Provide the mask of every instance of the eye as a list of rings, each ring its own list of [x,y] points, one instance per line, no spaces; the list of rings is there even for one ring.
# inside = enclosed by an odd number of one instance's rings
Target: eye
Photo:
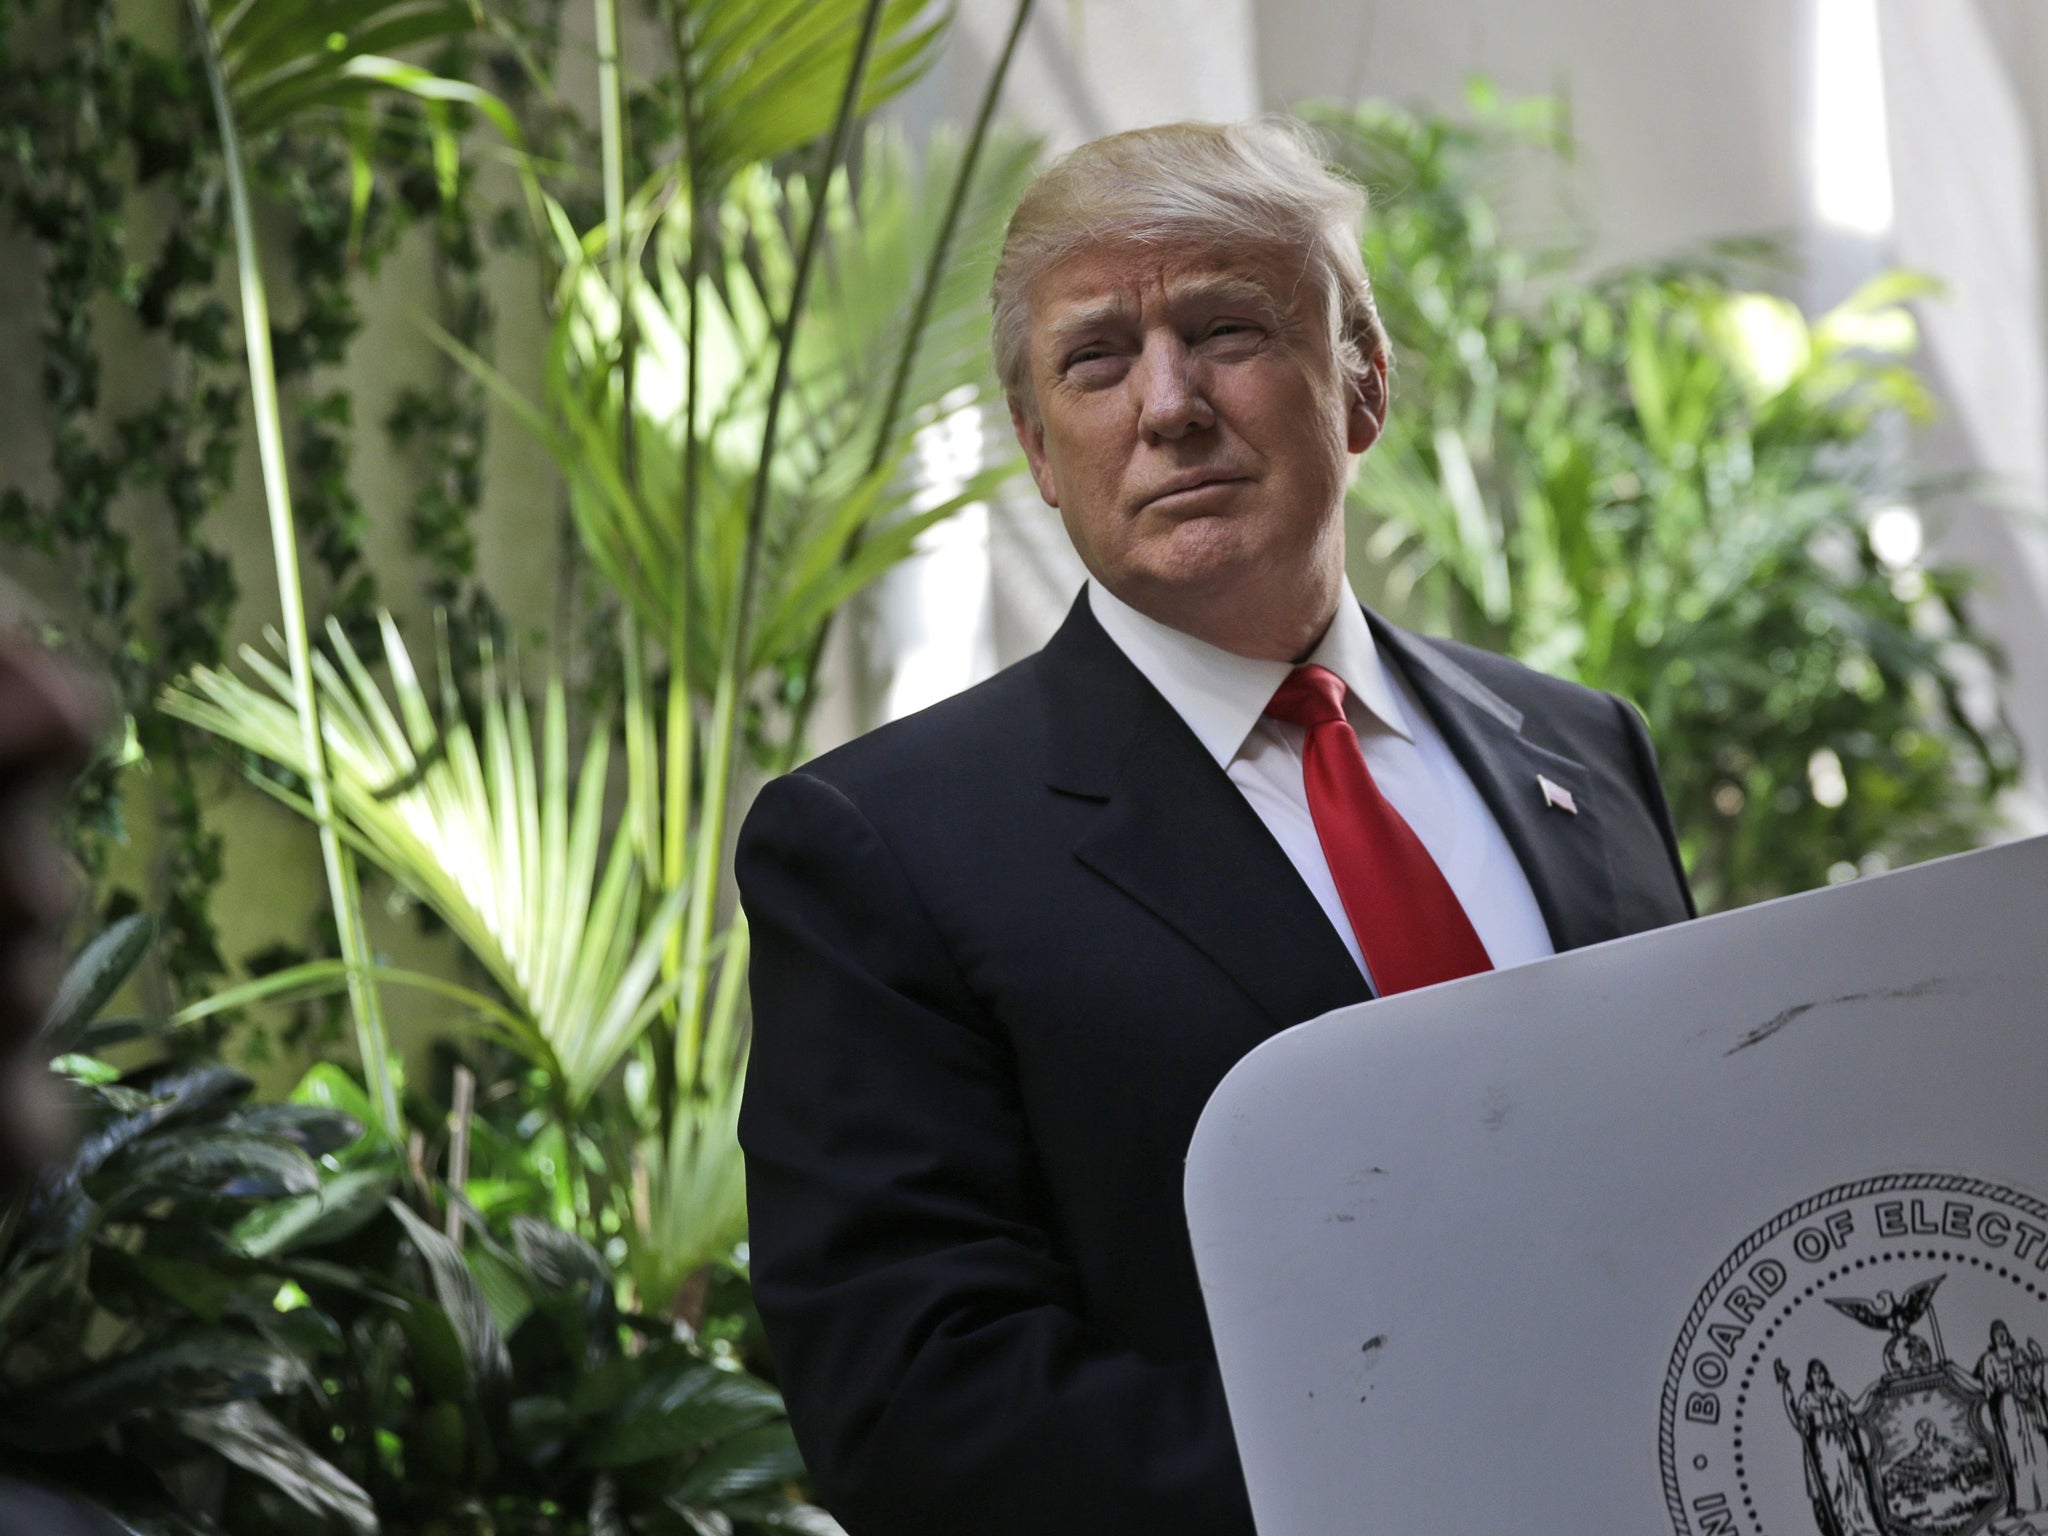
[[[1081,344],[1066,354],[1060,366],[1060,377],[1078,386],[1091,387],[1112,383],[1120,375],[1125,359],[1124,349],[1111,340]]]

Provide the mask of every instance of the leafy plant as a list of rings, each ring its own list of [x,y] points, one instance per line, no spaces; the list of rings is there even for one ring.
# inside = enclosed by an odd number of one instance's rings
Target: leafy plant
[[[308,7],[293,0],[186,0],[213,102],[237,261],[247,362],[287,653],[309,788],[363,1062],[379,1124],[389,1136],[399,1135],[401,1121],[389,1042],[376,989],[368,977],[370,958],[354,861],[335,833],[319,723],[269,320],[269,304],[243,147],[245,137],[281,130],[312,115],[341,113],[381,86],[398,86],[438,108],[452,101],[483,108],[515,137],[517,127],[488,93],[387,56],[383,51],[459,34],[475,25],[475,12],[461,0],[348,0],[340,6]]]
[[[83,1134],[71,1156],[42,1174],[27,1205],[8,1210],[0,1253],[0,1457],[46,1481],[70,1483],[96,1500],[143,1515],[168,1514],[177,1501],[170,1489],[209,1437],[238,1435],[285,1455],[263,1401],[318,1387],[293,1328],[270,1304],[281,1282],[235,1246],[232,1233],[245,1214],[264,1202],[321,1198],[320,1158],[356,1140],[362,1127],[345,1115],[312,1105],[248,1105],[249,1080],[218,1065],[160,1063],[120,1073],[93,1054],[146,1033],[143,1020],[97,1016],[146,952],[153,925],[140,915],[120,921],[88,946],[70,971],[44,1034],[74,1092]],[[355,1530],[374,1530],[369,1503],[359,1490],[317,1475],[300,1491]],[[318,1459],[299,1445],[294,1474],[301,1475]]]
[[[551,681],[538,751],[516,678],[485,662],[480,736],[442,661],[441,700],[431,706],[394,626],[384,626],[388,695],[341,632],[330,661],[308,660],[321,741],[310,742],[297,664],[244,653],[258,686],[206,669],[166,696],[165,709],[327,788],[327,805],[291,786],[266,785],[420,897],[479,960],[496,996],[449,987],[539,1071],[544,1103],[580,1185],[568,1205],[593,1241],[620,1240],[638,1297],[692,1316],[707,1266],[730,1254],[744,1227],[734,1120],[745,1062],[745,923],[721,910],[721,877],[739,757],[794,760],[826,627],[843,600],[909,552],[921,531],[989,488],[998,470],[934,505],[904,471],[917,430],[976,399],[985,369],[977,314],[997,224],[1029,169],[1029,147],[989,131],[994,98],[1030,3],[1023,2],[971,133],[937,140],[920,165],[880,131],[857,137],[856,118],[922,69],[940,35],[919,8],[877,0],[805,0],[785,6],[788,36],[731,7],[678,5],[671,15],[681,134],[673,163],[628,199],[617,63],[601,50],[603,178],[612,221],[587,230],[535,183],[560,261],[543,402],[531,402],[454,342],[450,348],[516,408],[557,457],[586,550],[622,600],[624,809],[615,831],[602,837],[607,725],[586,738],[572,790],[565,687]],[[836,114],[770,86],[788,71],[838,81]],[[336,973],[315,963],[270,978],[275,986],[316,985]],[[808,174],[735,157],[737,147],[809,161]],[[615,37],[615,16],[598,0],[599,38]]]
[[[1357,578],[1393,610],[1634,700],[1648,715],[1695,887],[1708,908],[1747,902],[1975,843],[2017,761],[2003,723],[1964,702],[1994,663],[1963,607],[1969,575],[1872,539],[1877,517],[1906,518],[1919,490],[1902,467],[1898,428],[1933,408],[1910,364],[1916,333],[1906,302],[1932,291],[1926,278],[1888,273],[1813,322],[1779,297],[1739,286],[1725,258],[1576,276],[1574,245],[1521,243],[1505,234],[1494,178],[1511,166],[1524,186],[1571,148],[1561,108],[1545,101],[1504,104],[1480,87],[1470,125],[1373,106],[1315,114],[1345,163],[1376,195],[1365,250],[1399,365],[1392,412],[1353,492]]]
[[[98,938],[73,966],[47,1031],[78,1094],[86,1132],[73,1156],[45,1173],[28,1208],[11,1213],[0,1256],[0,1462],[103,1502],[141,1531],[255,1536],[287,1522],[333,1533],[583,1533],[832,1530],[788,1489],[801,1470],[775,1391],[656,1322],[619,1309],[605,1261],[577,1237],[527,1216],[494,1230],[459,1199],[406,1175],[397,1150],[363,1123],[372,1105],[359,1085],[331,1065],[315,1068],[289,1105],[250,1105],[246,1078],[211,1064],[115,1071],[92,1053],[148,1033],[142,1020],[97,1017],[149,944],[148,920],[134,917]],[[455,1203],[454,1238],[413,1205],[437,1194]]]
[[[386,619],[384,660],[396,700],[389,700],[337,627],[330,636],[338,666],[316,655],[338,825],[350,847],[406,882],[480,961],[503,1001],[445,982],[437,990],[467,1007],[543,1074],[553,1120],[570,1136],[592,1113],[592,1100],[636,1049],[678,982],[661,978],[661,954],[679,928],[687,891],[675,886],[644,917],[645,876],[624,825],[602,834],[609,732],[592,732],[573,786],[569,774],[565,690],[551,683],[538,738],[516,679],[485,656],[482,739],[471,730],[444,666],[439,708],[430,702],[397,629]],[[274,661],[252,651],[244,657],[262,688],[229,674],[202,671],[165,706],[181,717],[297,771],[302,767],[288,677]],[[737,1167],[728,1158],[726,1186],[702,1192],[688,1242],[676,1255],[692,1269],[728,1251],[744,1231]],[[735,997],[728,989],[709,1023],[706,1051],[720,1082],[734,1082],[740,1050]],[[569,1206],[595,1224],[605,1196],[576,1189]],[[312,809],[297,789],[263,779],[270,793],[305,815]],[[333,971],[300,966],[290,979],[312,986]],[[619,1166],[615,1176],[630,1185],[630,1168]]]
[[[20,276],[41,299],[34,348],[20,372],[39,386],[41,410],[17,413],[8,426],[16,465],[43,450],[46,462],[0,490],[0,563],[46,613],[41,639],[78,650],[111,680],[128,727],[72,791],[71,842],[101,913],[149,909],[161,924],[154,954],[175,997],[201,997],[227,970],[209,904],[227,869],[216,825],[222,801],[204,741],[153,709],[163,684],[194,664],[219,665],[243,595],[220,543],[248,390],[232,295],[220,282],[233,251],[208,82],[178,5],[107,0],[13,0],[0,10],[0,215],[20,253]],[[488,345],[489,311],[477,279],[494,225],[472,164],[437,155],[431,110],[459,131],[466,109],[387,93],[258,134],[245,144],[273,299],[272,346],[294,482],[292,508],[315,615],[334,614],[359,645],[374,639],[380,582],[365,558],[369,522],[350,482],[364,411],[340,370],[384,260],[408,233],[431,237],[434,309],[473,348]],[[405,529],[427,600],[455,609],[457,628],[495,623],[494,609],[474,580],[472,534],[486,401],[481,388],[450,363],[433,390],[400,390],[391,432],[420,485]],[[469,32],[429,46],[433,68],[502,84],[544,138],[554,120],[498,65],[510,50],[495,38]],[[552,0],[496,0],[489,18],[552,56],[543,25]],[[119,852],[138,823],[154,819],[153,855],[145,862]],[[238,1030],[235,1054],[254,1061],[269,1042]],[[221,1013],[204,1032],[216,1043],[240,1021]]]

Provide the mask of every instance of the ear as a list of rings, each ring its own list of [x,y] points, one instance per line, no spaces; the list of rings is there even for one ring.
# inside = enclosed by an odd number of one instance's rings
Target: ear
[[[1379,437],[1385,425],[1389,392],[1385,353],[1377,350],[1370,358],[1364,371],[1353,375],[1349,382],[1351,391],[1346,420],[1348,450],[1354,454],[1361,454],[1368,450]]]
[[[1014,434],[1026,457],[1031,474],[1043,500],[1052,508],[1059,508],[1057,488],[1046,451],[1043,425],[1034,413],[1025,408],[1017,397],[1011,396],[1007,401]]]

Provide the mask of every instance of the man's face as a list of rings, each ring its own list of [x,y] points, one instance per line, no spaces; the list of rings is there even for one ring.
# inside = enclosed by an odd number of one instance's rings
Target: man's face
[[[1372,444],[1383,418],[1384,371],[1378,358],[1363,377],[1345,377],[1333,355],[1330,330],[1297,252],[1266,246],[1224,253],[1160,251],[1132,243],[1088,248],[1045,272],[1029,289],[1032,411],[1013,410],[1013,420],[1041,495],[1057,509],[1085,566],[1117,596],[1164,622],[1200,632],[1179,617],[1220,603],[1256,606],[1334,600],[1343,567],[1342,505],[1352,456]]]

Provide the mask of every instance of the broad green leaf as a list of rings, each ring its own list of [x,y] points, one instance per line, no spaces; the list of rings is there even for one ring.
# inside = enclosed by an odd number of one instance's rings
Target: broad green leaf
[[[218,1266],[187,1260],[141,1253],[126,1256],[126,1262],[155,1288],[206,1323],[219,1324],[241,1283]]]
[[[775,1421],[739,1433],[711,1448],[664,1496],[671,1505],[712,1505],[737,1496],[777,1487],[803,1476],[803,1463],[787,1421]]]
[[[832,125],[854,55],[864,0],[676,0],[683,98],[692,105],[683,132],[696,186],[718,187],[747,163],[770,161],[825,135]],[[858,111],[869,113],[913,82],[932,61],[943,22],[923,0],[887,0]]]
[[[52,1053],[80,1047],[76,1038],[108,1003],[144,958],[154,937],[154,921],[139,912],[118,920],[88,943],[67,970],[38,1034]]]
[[[647,1378],[630,1390],[612,1412],[610,1422],[587,1442],[580,1457],[583,1465],[593,1468],[627,1467],[696,1450],[759,1425],[781,1412],[781,1399],[773,1389],[747,1376],[713,1367],[678,1349],[646,1365]]]
[[[207,1113],[247,1095],[253,1085],[245,1076],[219,1066],[201,1066],[169,1073],[148,1083],[143,1105],[98,1126],[83,1136],[69,1166],[77,1176],[89,1177],[122,1150],[166,1125]]]
[[[98,1053],[111,1046],[121,1044],[156,1033],[162,1026],[158,1021],[136,1016],[94,1018],[77,1030],[71,1041],[72,1050],[90,1055]]]
[[[108,1206],[133,1207],[162,1192],[187,1191],[234,1199],[270,1199],[313,1192],[319,1186],[319,1171],[303,1151],[260,1136],[196,1128],[156,1135],[120,1162],[117,1187],[101,1191]]]
[[[330,1062],[319,1062],[309,1068],[290,1095],[292,1102],[335,1111],[364,1124],[372,1124],[372,1107],[360,1084],[342,1068]]]
[[[375,1507],[365,1491],[288,1430],[279,1420],[255,1403],[237,1402],[210,1408],[187,1409],[174,1416],[181,1431],[267,1483],[319,1520],[331,1522],[358,1536],[374,1536],[381,1529]]]
[[[489,1402],[502,1394],[509,1383],[511,1366],[506,1347],[480,1284],[452,1242],[444,1234],[427,1225],[401,1202],[393,1199],[386,1206],[396,1216],[425,1265],[436,1301],[452,1328],[461,1347],[464,1365],[480,1399]]]
[[[313,1248],[351,1236],[382,1211],[395,1186],[395,1176],[382,1170],[366,1169],[341,1174],[325,1180],[317,1191],[288,1200],[277,1201],[249,1214],[235,1226],[232,1237],[241,1250],[253,1257],[264,1258]]]
[[[514,1255],[501,1246],[474,1212],[465,1211],[465,1241],[461,1251],[479,1285],[500,1335],[509,1341],[535,1308],[534,1288],[529,1274]]]
[[[235,1130],[276,1138],[298,1148],[308,1156],[316,1159],[353,1145],[365,1134],[365,1123],[354,1116],[314,1106],[288,1103],[253,1105],[237,1108],[228,1121]]]
[[[58,1443],[78,1444],[96,1436],[106,1425],[135,1413],[284,1394],[308,1380],[304,1362],[264,1341],[232,1330],[201,1328],[106,1363],[92,1365],[37,1394],[36,1417]]]
[[[612,1282],[611,1270],[599,1253],[580,1237],[550,1223],[522,1215],[514,1218],[511,1228],[516,1251],[543,1292],[580,1294],[590,1289],[608,1296]]]

